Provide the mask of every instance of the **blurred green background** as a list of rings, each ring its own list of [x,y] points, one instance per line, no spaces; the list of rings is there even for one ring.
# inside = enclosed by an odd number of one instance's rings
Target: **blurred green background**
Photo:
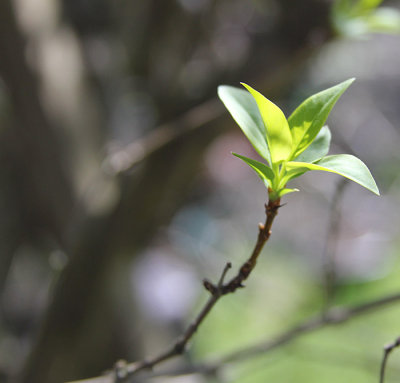
[[[186,327],[207,298],[201,279],[216,280],[228,260],[237,268],[247,258],[257,237],[257,223],[263,221],[267,193],[261,181],[230,152],[256,156],[240,131],[216,97],[217,85],[249,83],[279,105],[287,116],[305,97],[351,77],[358,78],[334,108],[328,121],[333,137],[332,153],[353,153],[365,162],[375,177],[382,194],[379,198],[355,184],[341,184],[338,176],[313,172],[291,183],[301,191],[286,197],[275,222],[271,239],[245,288],[221,300],[201,326],[185,355],[135,379],[139,382],[338,382],[377,382],[383,346],[400,335],[400,304],[394,303],[339,325],[327,327],[303,336],[267,354],[221,367],[214,376],[199,373],[156,377],[157,373],[194,366],[259,342],[270,339],[330,307],[359,304],[399,292],[400,132],[400,5],[399,1],[357,0],[146,0],[124,1],[98,0],[1,0],[0,11],[0,382],[58,383],[97,376],[121,358],[131,361],[154,355],[167,348]],[[400,350],[390,357],[386,382],[398,382],[400,374]]]

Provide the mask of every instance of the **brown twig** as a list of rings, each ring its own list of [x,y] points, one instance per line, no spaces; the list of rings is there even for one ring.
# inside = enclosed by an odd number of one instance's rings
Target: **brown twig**
[[[387,362],[388,359],[391,352],[396,348],[400,346],[400,337],[398,337],[395,341],[385,346],[380,370],[380,378],[379,383],[384,383],[384,379]]]
[[[237,275],[226,284],[219,287],[214,285],[207,281],[204,282],[205,288],[213,294],[217,291],[222,295],[235,292],[239,288],[244,288],[243,283],[249,276],[256,265],[259,256],[265,244],[268,240],[271,234],[271,228],[280,206],[280,199],[273,201],[269,201],[268,205],[265,205],[266,215],[266,220],[265,224],[259,224],[259,233],[256,244],[250,257],[241,267]]]
[[[243,283],[249,276],[256,264],[259,256],[265,244],[268,240],[271,234],[271,227],[280,207],[280,199],[270,201],[265,205],[266,219],[265,224],[259,224],[259,232],[256,244],[249,258],[241,267],[235,277],[231,279],[228,283],[224,284],[224,280],[228,271],[231,267],[231,263],[227,263],[221,275],[217,284],[204,280],[202,285],[211,293],[209,298],[195,319],[181,336],[169,349],[150,359],[132,363],[127,363],[123,361],[117,362],[113,372],[102,378],[99,377],[91,379],[78,381],[81,383],[85,382],[90,383],[100,382],[113,383],[125,382],[134,375],[143,370],[148,370],[161,363],[176,356],[183,354],[189,341],[193,336],[206,317],[221,297],[230,293],[234,293],[238,288],[244,287]]]
[[[294,341],[301,336],[327,327],[327,326],[340,324],[348,321],[356,317],[384,307],[396,302],[400,301],[400,294],[395,294],[358,305],[349,307],[336,307],[331,309],[320,315],[315,316],[292,328],[284,332],[273,339],[268,339],[261,342],[234,352],[216,360],[192,366],[186,366],[177,370],[169,371],[162,371],[154,376],[176,376],[197,373],[205,374],[214,373],[229,363],[241,362],[254,357],[271,352],[278,348]],[[115,377],[111,373],[103,376],[69,383],[115,383]],[[138,365],[133,364],[127,365],[133,368]]]

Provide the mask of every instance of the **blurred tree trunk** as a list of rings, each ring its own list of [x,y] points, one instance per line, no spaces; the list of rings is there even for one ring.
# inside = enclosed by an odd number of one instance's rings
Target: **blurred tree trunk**
[[[5,84],[10,100],[11,117],[8,128],[1,136],[1,144],[4,150],[3,158],[16,176],[15,192],[18,199],[18,203],[24,211],[25,229],[46,230],[56,237],[59,242],[64,243],[63,236],[70,219],[71,210],[74,199],[70,183],[66,170],[63,165],[63,148],[55,130],[47,118],[39,99],[39,89],[37,80],[27,65],[24,40],[17,27],[13,11],[9,1],[1,1],[0,6],[0,48],[2,55],[0,62],[0,74]]]
[[[181,202],[189,188],[200,164],[203,152],[211,138],[218,133],[218,129],[199,131],[169,145],[153,155],[135,174],[121,180],[122,196],[118,206],[110,215],[87,221],[72,251],[72,257],[59,282],[44,323],[43,329],[28,364],[22,382],[52,382],[75,379],[96,374],[110,366],[119,358],[128,356],[133,357],[140,355],[140,345],[123,343],[135,338],[134,322],[130,323],[131,328],[122,328],[117,325],[121,323],[118,304],[133,304],[129,295],[130,287],[127,272],[123,277],[119,274],[111,275],[115,265],[122,265],[122,269],[129,271],[129,261],[151,238],[162,224],[166,223]],[[117,289],[112,285],[117,285],[119,289],[119,298],[110,294]]]
[[[35,241],[45,233],[46,238],[64,247],[66,241],[65,234],[70,221],[74,198],[68,175],[63,163],[63,148],[54,128],[46,116],[41,105],[37,80],[26,64],[25,43],[16,23],[12,7],[10,1],[0,1],[0,73],[8,99],[3,106],[8,113],[1,120],[2,125],[0,135],[0,167],[2,175],[1,184],[1,200],[3,217],[0,227],[1,242],[0,247],[1,256],[0,263],[0,290],[2,290],[14,253],[22,241]]]
[[[20,381],[28,383],[55,383],[96,375],[120,358],[140,357],[140,338],[135,335],[135,323],[126,324],[120,314],[126,302],[131,302],[129,295],[129,261],[149,243],[159,227],[167,222],[183,202],[200,167],[208,145],[224,128],[224,124],[218,129],[213,121],[199,129],[189,131],[148,156],[131,174],[116,178],[121,197],[112,209],[99,216],[87,215],[82,221],[71,222],[72,207],[79,205],[71,183],[63,167],[63,148],[40,103],[38,85],[25,60],[23,37],[17,27],[10,0],[3,0],[0,4],[0,51],[3,55],[0,65],[0,72],[11,98],[14,117],[12,127],[2,137],[2,146],[10,145],[5,162],[12,163],[12,172],[19,175],[14,185],[20,206],[24,209],[18,222],[21,233],[39,228],[53,234],[69,255],[69,262],[59,278],[41,328]],[[287,0],[279,2],[278,16],[272,29],[254,39],[247,60],[233,69],[216,71],[198,98],[189,100],[178,80],[194,48],[191,44],[201,46],[210,38],[209,31],[203,31],[200,38],[194,25],[201,27],[204,15],[187,17],[176,1],[163,1],[161,13],[159,1],[137,2],[125,6],[131,11],[125,14],[119,31],[115,25],[113,32],[123,40],[132,62],[131,74],[141,76],[146,82],[146,88],[154,98],[162,120],[175,118],[196,104],[215,96],[215,86],[223,80],[236,81],[255,76],[261,85],[270,89],[275,85],[275,93],[283,93],[292,83],[312,53],[331,37],[328,21],[329,15],[329,2],[314,0],[295,2]],[[66,2],[65,10],[81,41],[84,55],[84,40],[103,32],[113,20],[106,17],[107,13],[99,13],[81,10],[89,3],[109,10],[115,8],[115,4],[104,2],[76,2]],[[179,59],[170,74],[159,75],[166,55],[175,58],[175,52],[159,52],[159,47],[166,43],[169,38],[177,42]],[[133,34],[129,15],[137,11],[136,18],[144,23],[139,36]],[[209,20],[213,20],[213,7],[209,8]],[[120,291],[119,296],[112,295],[115,290]],[[69,235],[73,225],[75,235]],[[94,20],[94,15],[105,16]]]

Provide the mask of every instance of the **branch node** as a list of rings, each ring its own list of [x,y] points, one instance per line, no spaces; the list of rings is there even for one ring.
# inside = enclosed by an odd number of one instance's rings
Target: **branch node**
[[[114,372],[115,379],[113,383],[121,383],[131,376],[145,369],[151,369],[160,363],[173,357],[184,353],[188,343],[206,317],[220,298],[225,295],[230,293],[234,293],[237,289],[245,287],[243,283],[248,277],[256,265],[258,257],[264,245],[268,240],[271,233],[271,226],[277,214],[277,210],[281,207],[279,199],[278,200],[270,201],[265,206],[265,210],[267,215],[265,224],[259,223],[259,233],[256,244],[250,257],[240,268],[237,274],[228,282],[224,284],[225,277],[232,266],[231,262],[227,262],[216,285],[207,279],[203,279],[203,286],[211,295],[197,316],[195,320],[186,330],[174,345],[168,350],[149,360],[145,360],[127,365],[126,361],[120,361],[115,365]],[[213,372],[217,370],[218,366],[214,366]]]
[[[185,350],[185,344],[186,346],[185,342],[181,342],[183,341],[176,343],[174,347],[174,352],[179,355],[183,354],[183,353]]]
[[[123,360],[119,360],[115,363],[114,368],[115,380],[114,378],[115,383],[117,383],[123,381],[128,375],[128,365],[127,361]]]
[[[380,373],[380,378],[379,383],[384,383],[385,371],[387,363],[387,361],[391,352],[396,348],[400,346],[400,337],[397,337],[395,341],[389,344],[388,344],[383,348],[384,352],[381,364]]]
[[[218,289],[213,283],[206,279],[203,280],[203,285],[207,291],[209,291],[211,295],[215,295],[217,293]]]
[[[390,343],[386,345],[383,347],[383,349],[386,353],[387,352],[392,350],[393,348],[393,343]]]
[[[384,346],[384,351],[391,351],[395,348],[400,346],[400,337],[395,340],[395,341]]]

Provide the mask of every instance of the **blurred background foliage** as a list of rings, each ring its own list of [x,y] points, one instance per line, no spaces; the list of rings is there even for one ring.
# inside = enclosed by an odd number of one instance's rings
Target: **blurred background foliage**
[[[330,305],[360,303],[399,291],[400,133],[400,22],[398,1],[358,0],[147,0],[125,1],[95,0],[1,0],[0,5],[0,305],[0,381],[55,383],[98,375],[119,359],[135,360],[155,354],[168,346],[189,322],[207,296],[200,283],[204,277],[216,279],[228,260],[238,267],[249,253],[257,234],[257,222],[264,220],[265,187],[230,151],[256,155],[216,98],[217,84],[238,85],[240,80],[251,84],[280,105],[287,115],[304,97],[351,77],[358,78],[334,109],[329,124],[333,133],[333,153],[354,153],[370,167],[382,192],[380,199],[356,185],[341,185],[335,176],[312,173],[295,182],[301,192],[287,197],[273,229],[273,236],[245,289],[223,299],[202,325],[187,354],[169,365],[175,367],[215,357],[280,333]],[[222,368],[215,377],[192,374],[179,377],[142,377],[137,381],[184,382],[377,382],[382,346],[400,334],[398,304],[303,337],[269,354]],[[387,382],[398,382],[400,352],[391,356]]]

